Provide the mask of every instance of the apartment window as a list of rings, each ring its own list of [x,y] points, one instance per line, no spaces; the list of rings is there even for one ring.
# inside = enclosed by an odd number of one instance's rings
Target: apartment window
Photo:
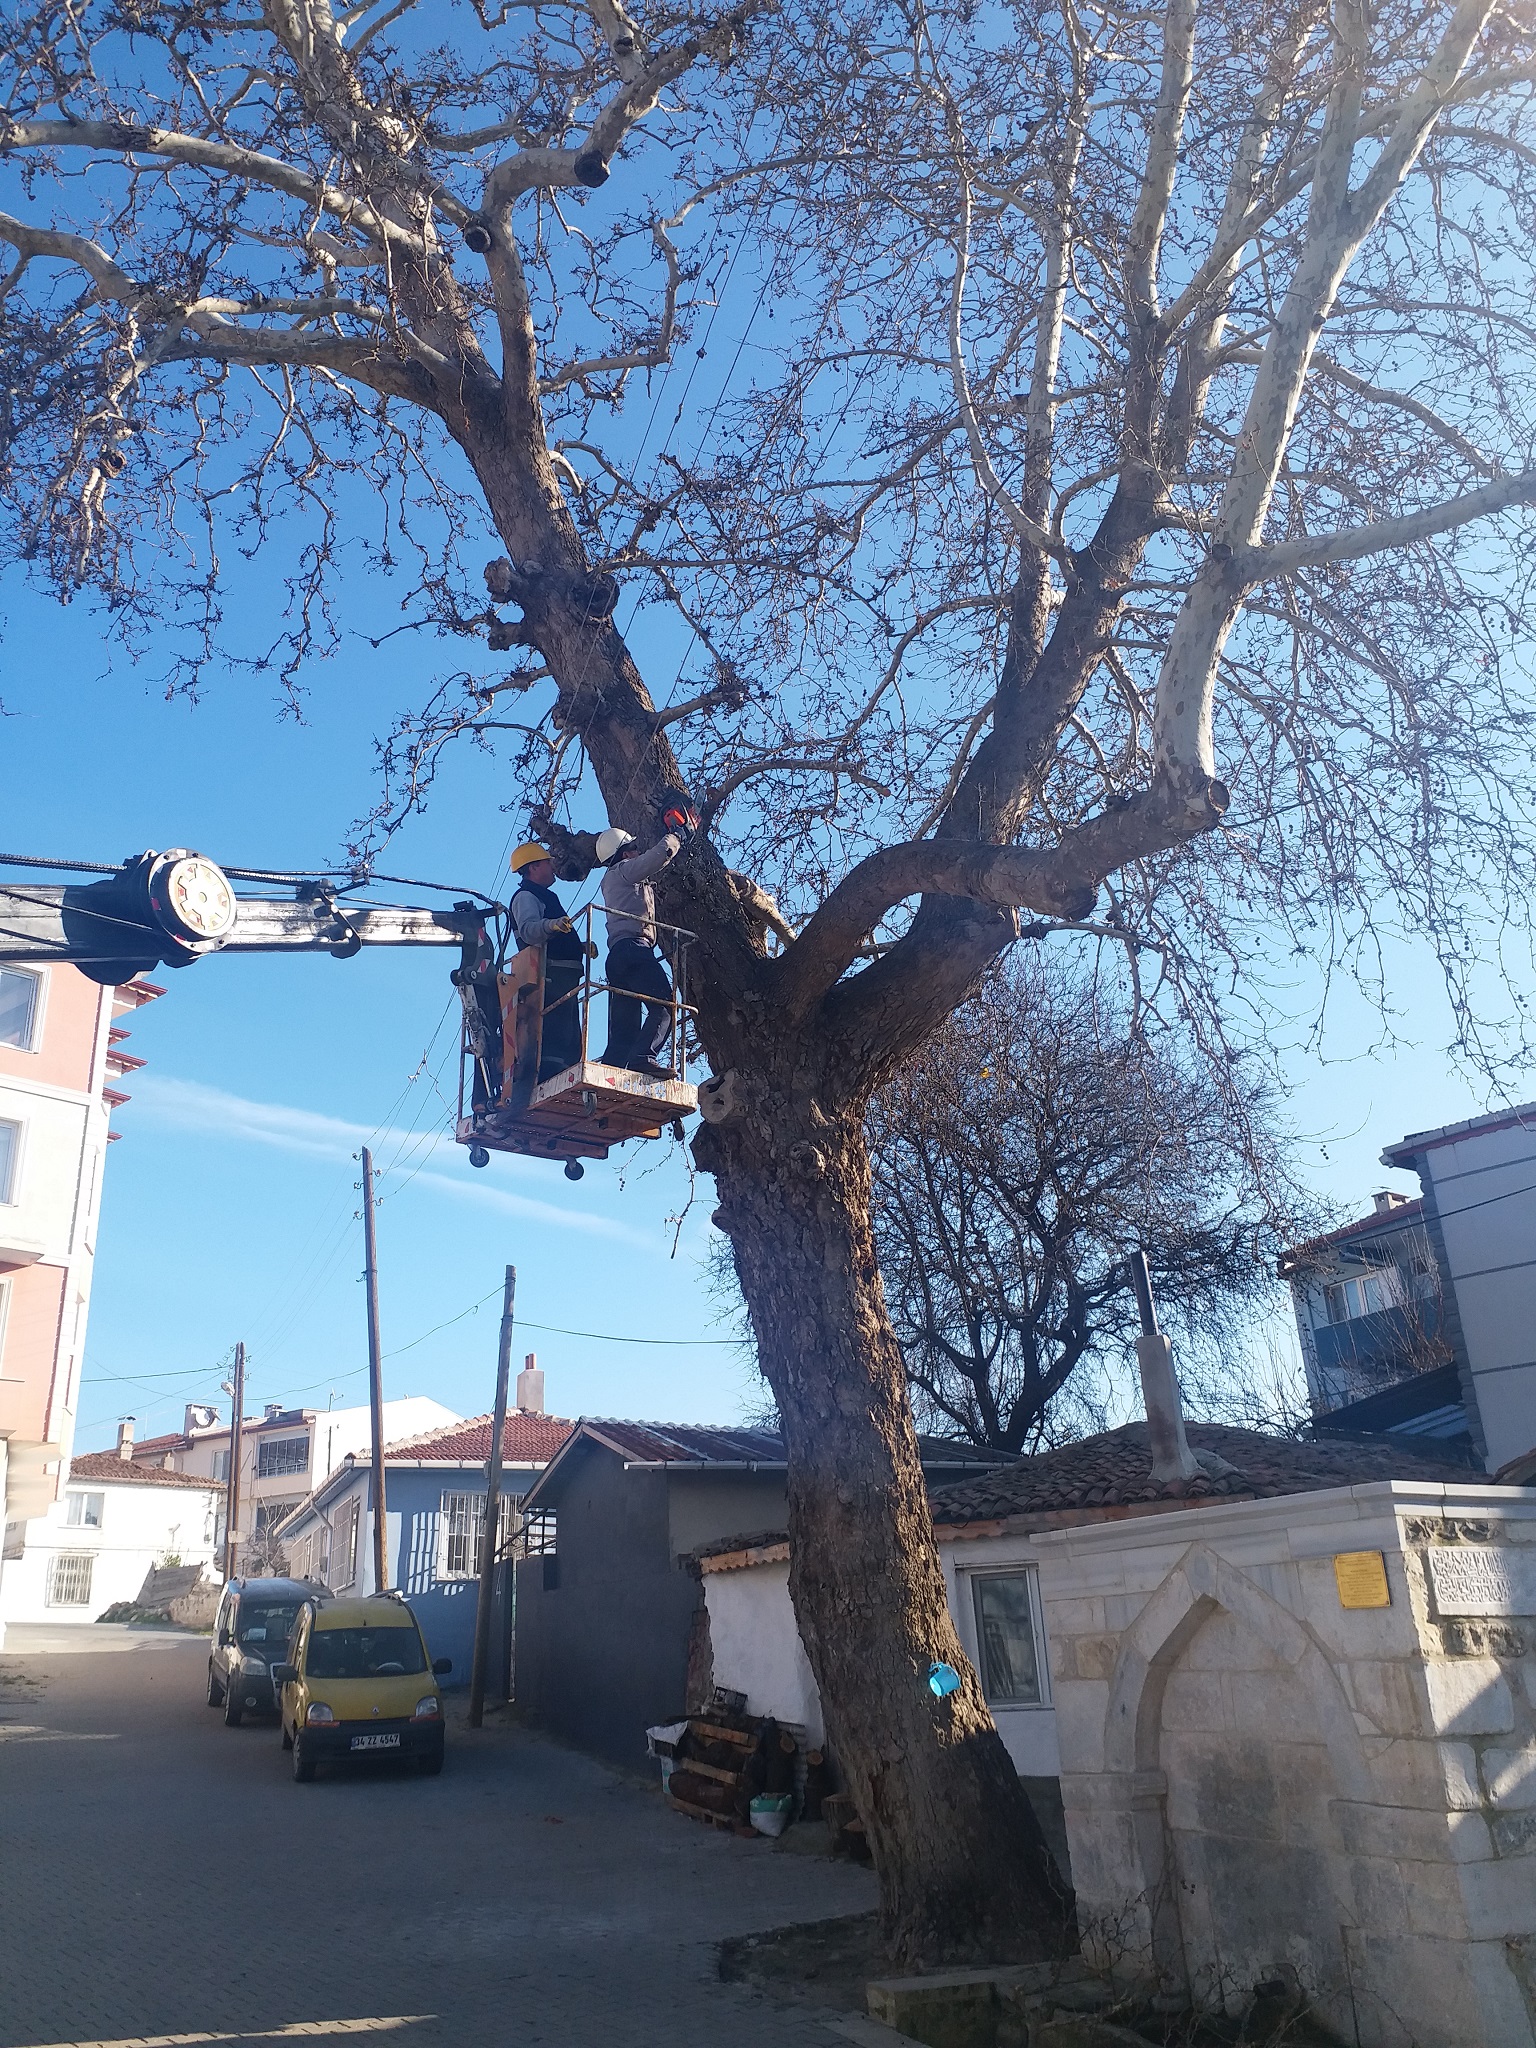
[[[227,1483],[229,1476],[230,1454],[227,1448],[213,1453],[212,1468],[212,1477],[216,1482]]]
[[[16,1184],[19,1171],[22,1127],[19,1122],[0,1120],[0,1205],[12,1204],[16,1199]]]
[[[6,1277],[0,1277],[0,1362],[4,1357],[6,1329],[11,1290],[11,1281]]]
[[[47,1604],[53,1606],[86,1606],[90,1601],[94,1555],[89,1551],[57,1553],[50,1562],[46,1592]]]
[[[1325,1290],[1328,1321],[1332,1324],[1340,1324],[1396,1306],[1399,1293],[1395,1271],[1381,1270],[1329,1285]]]
[[[309,1462],[309,1444],[307,1436],[262,1441],[258,1449],[257,1478],[300,1474],[307,1471]]]
[[[0,968],[0,1045],[29,1052],[35,1049],[38,1023],[40,1019],[42,976],[27,969]]]
[[[100,1492],[72,1492],[67,1495],[66,1506],[66,1526],[99,1529],[102,1525],[104,1495]]]
[[[299,1497],[261,1501],[256,1504],[255,1530],[259,1532],[274,1527],[289,1515],[299,1504]]]
[[[332,1564],[334,1568],[327,1582],[336,1589],[344,1589],[353,1585],[357,1575],[358,1538],[361,1508],[360,1499],[354,1498],[343,1504],[333,1526]]]
[[[980,1672],[984,1695],[990,1704],[1031,1705],[1043,1703],[1044,1648],[1039,1629],[1038,1608],[1032,1571],[1025,1571],[972,1574],[972,1594]]]

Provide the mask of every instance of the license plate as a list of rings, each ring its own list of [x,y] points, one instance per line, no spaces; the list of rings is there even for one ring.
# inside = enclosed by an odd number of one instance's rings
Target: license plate
[[[355,1751],[390,1749],[398,1749],[400,1745],[400,1735],[396,1733],[365,1734],[353,1736],[350,1741],[350,1750]]]

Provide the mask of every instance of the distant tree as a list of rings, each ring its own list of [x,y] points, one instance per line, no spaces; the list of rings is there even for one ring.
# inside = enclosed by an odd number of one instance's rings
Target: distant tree
[[[1178,1341],[1181,1370],[1242,1397],[1240,1363],[1251,1351],[1255,1328],[1278,1300],[1274,1256],[1304,1204],[1286,1160],[1271,1087],[1239,1062],[1218,1073],[1172,1033],[1144,1034],[1120,988],[1052,948],[1014,956],[874,1098],[866,1125],[872,1161],[874,1227],[885,1291],[920,1422],[995,1448],[1020,1452],[1102,1422],[1102,1386],[1130,1350],[1139,1322],[1124,1258],[1138,1244],[1148,1253],[1161,1318]]]

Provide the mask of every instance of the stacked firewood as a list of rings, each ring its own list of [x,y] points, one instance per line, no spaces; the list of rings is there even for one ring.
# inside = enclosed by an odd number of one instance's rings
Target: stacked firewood
[[[705,1821],[750,1832],[750,1801],[760,1795],[794,1794],[796,1787],[797,1742],[771,1718],[760,1719],[727,1709],[713,1708],[689,1717],[687,1731],[679,1743],[668,1785],[669,1799],[677,1809]]]

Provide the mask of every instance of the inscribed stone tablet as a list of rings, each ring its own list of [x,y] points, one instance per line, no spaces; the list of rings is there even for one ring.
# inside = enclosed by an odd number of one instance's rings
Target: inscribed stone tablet
[[[1338,1554],[1334,1558],[1334,1572],[1341,1606],[1346,1609],[1386,1608],[1391,1602],[1383,1554],[1377,1550]]]
[[[1438,1612],[1444,1616],[1522,1615],[1536,1613],[1536,1551],[1487,1546],[1434,1546],[1425,1553]]]

